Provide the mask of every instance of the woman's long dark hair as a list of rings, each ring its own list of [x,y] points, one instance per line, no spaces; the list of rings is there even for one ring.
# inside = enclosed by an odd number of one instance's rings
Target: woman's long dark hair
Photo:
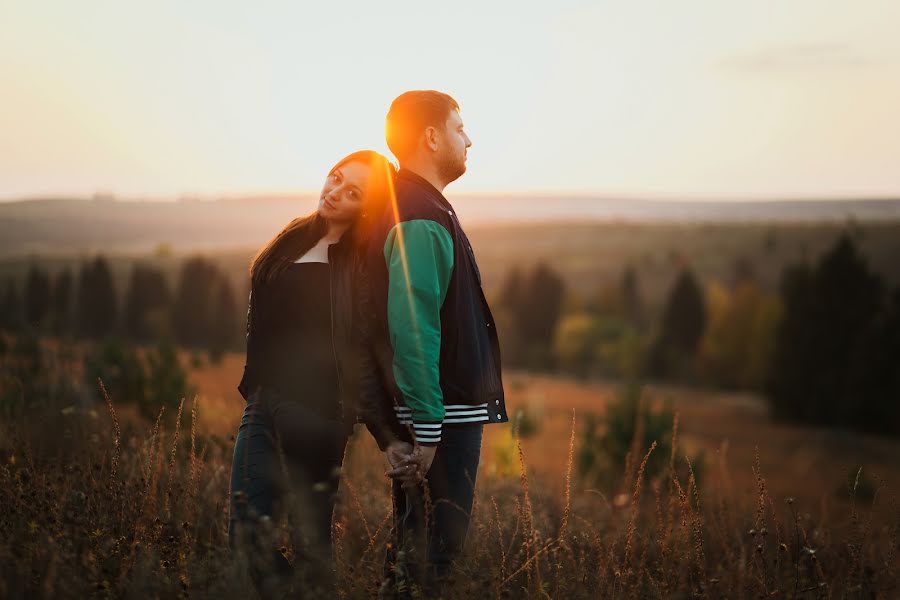
[[[268,282],[274,280],[284,269],[318,243],[327,232],[328,226],[327,220],[315,211],[311,214],[294,219],[286,226],[259,251],[251,263],[250,272],[251,280],[255,282]],[[362,213],[344,235],[349,236],[354,249],[360,249],[370,236],[373,227],[388,205],[392,195],[396,170],[392,163],[380,153],[370,150],[361,150],[345,156],[329,170],[329,175],[347,163],[360,162],[370,167],[370,174]]]

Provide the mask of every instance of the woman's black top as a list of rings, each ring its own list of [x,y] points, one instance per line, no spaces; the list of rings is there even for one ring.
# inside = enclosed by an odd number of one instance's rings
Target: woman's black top
[[[239,389],[250,392],[259,384],[276,388],[287,399],[295,400],[322,416],[340,419],[339,384],[335,353],[332,341],[332,314],[330,286],[330,264],[320,262],[291,263],[274,281],[266,283],[253,282],[251,292],[251,315],[247,335],[247,352],[245,370]]]

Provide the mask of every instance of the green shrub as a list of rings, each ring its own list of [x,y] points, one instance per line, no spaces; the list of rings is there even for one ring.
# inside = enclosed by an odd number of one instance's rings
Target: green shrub
[[[646,466],[645,475],[650,480],[667,469],[671,453],[673,419],[674,415],[670,399],[661,406],[655,408],[648,405],[641,384],[629,383],[624,386],[616,401],[608,406],[602,422],[594,415],[589,414],[577,457],[577,469],[580,476],[590,483],[607,488],[622,480],[625,473],[626,457],[631,453],[628,464],[637,465],[654,441],[657,445]]]

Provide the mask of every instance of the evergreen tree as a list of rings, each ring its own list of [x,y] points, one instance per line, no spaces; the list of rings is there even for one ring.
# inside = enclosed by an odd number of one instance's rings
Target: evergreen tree
[[[55,335],[61,335],[70,331],[71,327],[72,313],[72,296],[73,280],[71,271],[68,268],[58,273],[53,283],[51,295],[51,324],[52,330]]]
[[[215,336],[217,327],[213,320],[212,313],[214,293],[219,287],[220,274],[214,264],[201,257],[187,259],[181,269],[178,286],[172,310],[172,320],[178,342],[186,346],[197,347],[208,347]]]
[[[219,354],[233,345],[240,331],[238,316],[238,311],[231,285],[225,277],[220,276],[211,311],[213,330],[212,344],[211,348],[215,354]]]
[[[160,270],[140,264],[134,264],[125,298],[124,315],[124,325],[127,335],[136,340],[145,341],[152,339],[161,332],[154,330],[153,317],[165,312],[171,301],[169,287],[164,275]]]
[[[707,315],[702,291],[692,271],[685,267],[679,275],[671,291],[664,311],[660,332],[651,355],[650,371],[659,376],[686,376],[692,368],[699,344],[705,330]]]
[[[900,435],[900,286],[893,291],[883,311],[873,320],[861,335],[849,365],[847,392],[845,402],[855,409],[852,418],[853,423],[858,429],[886,434]]]
[[[542,348],[549,349],[553,342],[554,334],[560,315],[565,292],[565,284],[562,278],[550,267],[543,263],[539,263],[532,272],[526,283],[517,306],[516,315],[517,325],[526,343],[538,345]]]
[[[785,312],[780,324],[776,331],[776,342],[769,382],[767,386],[775,417],[806,421],[815,421],[815,404],[811,399],[807,390],[809,374],[815,372],[816,366],[815,357],[809,350],[815,342],[815,324],[812,318],[814,301],[813,272],[807,264],[799,264],[788,267],[783,271],[779,288],[784,302]]]
[[[508,271],[496,301],[493,312],[497,325],[497,331],[503,333],[500,337],[501,350],[505,364],[512,366],[520,366],[523,362],[524,350],[518,325],[519,304],[522,300],[522,290],[523,284],[522,271],[518,266],[514,266]]]
[[[640,328],[643,324],[643,305],[638,280],[637,272],[633,265],[629,264],[623,272],[621,283],[621,299],[623,314],[626,320],[636,327]]]
[[[108,263],[101,255],[97,258],[82,265],[79,275],[79,280],[77,296],[77,309],[78,329],[81,335],[88,338],[99,339],[109,335],[115,330],[117,314],[117,303],[110,269]]]
[[[0,326],[10,331],[16,331],[22,326],[24,318],[21,301],[15,285],[12,279],[9,279],[0,304]]]
[[[795,267],[786,271],[781,285],[785,304],[784,318],[777,332],[776,346],[768,392],[775,414],[782,418],[831,425],[854,425],[856,416],[865,409],[851,399],[860,397],[858,387],[870,380],[869,367],[861,365],[859,357],[868,356],[880,343],[876,334],[870,333],[882,307],[883,283],[868,267],[850,236],[844,234],[814,268]],[[851,374],[855,356],[858,365],[856,375]],[[872,399],[859,398],[864,405]],[[884,318],[890,324],[890,315]]]
[[[498,299],[499,306],[514,312],[519,303],[523,301],[522,295],[523,289],[523,280],[520,268],[516,266],[509,271],[505,280]]]
[[[42,328],[47,319],[50,307],[50,280],[48,274],[33,263],[29,268],[25,283],[25,320],[29,326],[37,330]]]

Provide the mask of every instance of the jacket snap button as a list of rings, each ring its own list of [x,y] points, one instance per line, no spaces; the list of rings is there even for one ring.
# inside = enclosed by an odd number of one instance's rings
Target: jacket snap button
[[[500,402],[498,398],[496,401],[495,399],[495,404],[498,405],[500,404]]]
[[[501,415],[499,414],[496,415],[497,420],[500,420],[501,419]]]

